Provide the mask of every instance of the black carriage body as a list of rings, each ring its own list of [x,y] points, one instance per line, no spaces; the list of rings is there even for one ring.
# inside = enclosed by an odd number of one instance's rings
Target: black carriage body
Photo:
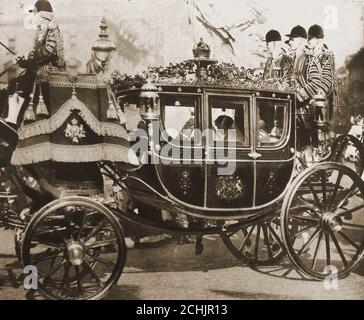
[[[196,217],[221,220],[253,217],[260,213],[268,212],[279,202],[293,176],[296,146],[295,95],[291,92],[260,90],[250,90],[243,88],[235,88],[170,85],[157,85],[160,102],[160,116],[158,120],[152,121],[154,130],[153,135],[158,139],[151,151],[152,155],[149,159],[152,163],[144,165],[142,169],[130,175],[127,181],[130,195],[152,206],[176,212],[186,213]],[[222,146],[206,129],[214,130],[219,113],[234,118],[236,130],[235,145],[230,146],[226,140]],[[271,133],[274,128],[280,127],[281,137],[265,142],[260,141],[262,121],[265,125],[265,131]],[[135,87],[131,90],[123,91],[123,103],[135,103],[140,91]],[[184,130],[189,133],[195,129],[202,133],[200,138],[186,139],[185,135],[176,133]],[[221,169],[229,165],[233,171],[224,173]]]

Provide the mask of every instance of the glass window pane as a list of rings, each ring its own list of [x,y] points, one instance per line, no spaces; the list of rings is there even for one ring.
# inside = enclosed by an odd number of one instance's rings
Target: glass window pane
[[[238,146],[249,146],[249,116],[248,112],[249,100],[239,97],[227,97],[211,96],[209,99],[209,107],[211,115],[210,124],[212,131],[214,141],[231,141],[236,142]]]
[[[193,97],[190,98],[173,96],[167,97],[162,97],[161,101],[162,105],[163,119],[164,128],[168,136],[174,139],[193,140],[194,136],[198,123],[197,124],[196,113],[197,99]]]
[[[258,147],[274,147],[278,146],[283,143],[288,133],[288,103],[277,101],[265,99],[257,99],[257,140]]]

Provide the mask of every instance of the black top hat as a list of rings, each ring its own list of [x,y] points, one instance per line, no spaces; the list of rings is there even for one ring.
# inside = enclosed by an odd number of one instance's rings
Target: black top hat
[[[280,33],[276,30],[271,30],[266,34],[265,39],[265,41],[268,43],[274,41],[281,41],[282,39]]]
[[[298,25],[294,27],[293,27],[289,35],[288,33],[286,36],[292,38],[297,38],[299,37],[307,39],[307,34],[306,30],[302,26]]]
[[[316,38],[321,39],[325,38],[324,37],[324,32],[322,27],[316,24],[310,27],[308,31],[308,39]]]
[[[39,12],[44,11],[47,12],[53,12],[52,6],[49,1],[45,0],[39,0],[35,3],[35,7],[38,13]]]

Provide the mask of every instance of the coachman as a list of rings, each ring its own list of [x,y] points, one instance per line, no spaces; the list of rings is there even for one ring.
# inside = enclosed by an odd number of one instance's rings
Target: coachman
[[[35,119],[34,109],[28,108],[32,97],[35,93],[35,81],[37,76],[46,70],[53,71],[61,71],[65,70],[64,48],[63,37],[59,28],[55,20],[52,6],[50,2],[46,0],[38,0],[34,6],[34,13],[36,18],[37,26],[35,41],[33,50],[29,54],[26,60],[24,57],[17,57],[17,61],[19,66],[24,69],[20,76],[10,82],[6,94],[2,95],[1,105],[1,109],[5,111],[0,119],[0,166],[5,166],[10,162],[11,156],[16,147],[18,139],[17,130],[21,122]]]

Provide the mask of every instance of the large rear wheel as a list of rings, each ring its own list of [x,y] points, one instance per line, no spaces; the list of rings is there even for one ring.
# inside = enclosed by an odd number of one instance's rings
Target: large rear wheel
[[[362,261],[364,254],[364,184],[360,177],[353,170],[342,164],[329,162],[318,164],[303,171],[294,181],[287,193],[283,202],[281,214],[281,220],[282,238],[290,258],[297,270],[314,279],[323,280],[334,273],[337,278],[342,278],[346,276]]]
[[[112,212],[104,206],[87,198],[73,197],[54,201],[34,215],[26,229],[22,243],[22,258],[24,266],[31,265],[37,267],[38,283],[39,291],[46,297],[52,299],[101,299],[117,282],[122,272],[126,258],[126,246],[123,232],[118,220]]]

